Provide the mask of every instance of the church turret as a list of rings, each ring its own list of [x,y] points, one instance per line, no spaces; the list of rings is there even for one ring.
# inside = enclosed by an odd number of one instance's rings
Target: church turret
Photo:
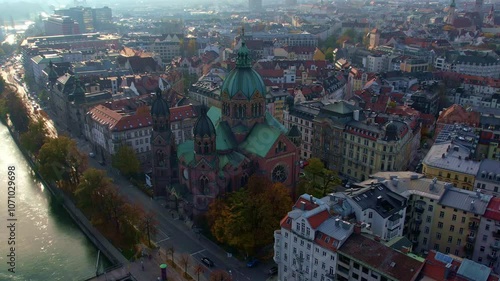
[[[456,17],[456,5],[455,0],[452,0],[448,9],[448,13],[446,19],[446,23],[452,25],[453,25],[454,22]]]
[[[195,124],[193,130],[195,155],[213,155],[216,151],[216,131],[214,126],[207,114],[206,106],[201,108],[201,113]]]
[[[288,139],[289,139],[294,143],[296,147],[300,147],[301,145],[301,134],[297,126],[298,125],[293,125],[290,129],[287,134]]]
[[[175,182],[177,173],[176,168],[176,159],[175,140],[170,127],[170,112],[168,103],[162,98],[162,93],[160,89],[157,89],[155,97],[151,107],[151,116],[153,124],[153,129],[151,138],[152,166],[154,197],[165,197],[167,194],[167,189],[171,189],[173,183]]]
[[[222,112],[222,119],[228,123],[235,133],[236,139],[239,141],[243,140],[254,125],[265,121],[265,100],[266,88],[261,76],[252,68],[251,62],[250,52],[245,43],[243,33],[241,46],[238,51],[236,66],[227,76],[221,88]]]

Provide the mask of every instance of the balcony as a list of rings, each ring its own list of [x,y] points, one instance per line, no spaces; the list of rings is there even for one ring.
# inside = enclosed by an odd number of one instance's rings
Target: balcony
[[[500,230],[495,230],[497,231],[493,231],[492,234],[494,238],[500,238]]]
[[[421,225],[422,223],[422,219],[421,218],[417,218],[416,220],[415,218],[415,224],[417,225]]]
[[[474,242],[476,238],[475,234],[473,235],[474,234],[471,234],[467,235],[467,242],[470,243],[474,243]]]
[[[496,261],[498,257],[496,253],[489,253],[487,256],[487,257],[489,260],[494,262],[495,261]]]
[[[496,241],[492,243],[491,243],[490,247],[491,249],[497,251],[495,250],[500,250],[500,241]]]
[[[418,229],[413,229],[412,232],[413,235],[418,236],[420,236],[418,235],[422,232]]]
[[[419,205],[415,206],[415,212],[421,214],[423,213],[425,209],[424,208],[423,206],[417,206]]]
[[[479,225],[479,223],[474,222],[470,222],[468,226],[468,229],[471,230],[477,230]]]

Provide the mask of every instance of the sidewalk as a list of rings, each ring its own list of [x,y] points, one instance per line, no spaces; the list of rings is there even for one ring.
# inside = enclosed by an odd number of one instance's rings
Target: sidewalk
[[[129,262],[125,265],[119,268],[86,281],[102,281],[117,280],[148,281],[157,281],[161,276],[160,264],[165,263],[164,259],[165,255],[158,256],[156,249],[152,254],[151,259],[147,257],[137,260],[133,262]],[[167,265],[167,281],[185,281],[185,279],[174,269]],[[144,266],[144,271],[142,267],[142,266]]]

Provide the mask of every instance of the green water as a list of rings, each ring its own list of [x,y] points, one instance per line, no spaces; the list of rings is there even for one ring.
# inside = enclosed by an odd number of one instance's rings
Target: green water
[[[12,139],[6,127],[0,123],[0,280],[38,280],[42,281],[63,280],[84,280],[93,276],[96,270],[97,249],[85,236],[67,213],[56,201],[48,190],[31,175],[30,168]],[[9,272],[8,257],[11,245],[8,245],[9,231],[6,226],[12,221],[7,221],[9,216],[7,202],[8,185],[7,172],[9,166],[15,166],[16,176],[15,180],[16,190],[16,199],[15,214],[17,218],[15,232],[15,252],[16,258],[15,273]],[[109,267],[109,262],[105,261],[99,267]]]

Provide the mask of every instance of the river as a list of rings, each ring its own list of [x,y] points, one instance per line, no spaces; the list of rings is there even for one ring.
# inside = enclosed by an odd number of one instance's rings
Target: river
[[[56,201],[48,190],[31,175],[29,166],[4,125],[0,123],[0,276],[0,280],[44,281],[61,280],[84,280],[95,274],[97,255],[97,249],[85,236],[67,213]],[[7,174],[9,165],[15,167],[15,213],[16,221],[8,221],[9,216],[7,203],[8,191],[8,185]],[[9,272],[10,248],[8,237],[14,235],[7,228],[11,222],[15,223],[14,239],[15,243],[15,273]],[[100,268],[109,266],[108,260],[100,264]]]

